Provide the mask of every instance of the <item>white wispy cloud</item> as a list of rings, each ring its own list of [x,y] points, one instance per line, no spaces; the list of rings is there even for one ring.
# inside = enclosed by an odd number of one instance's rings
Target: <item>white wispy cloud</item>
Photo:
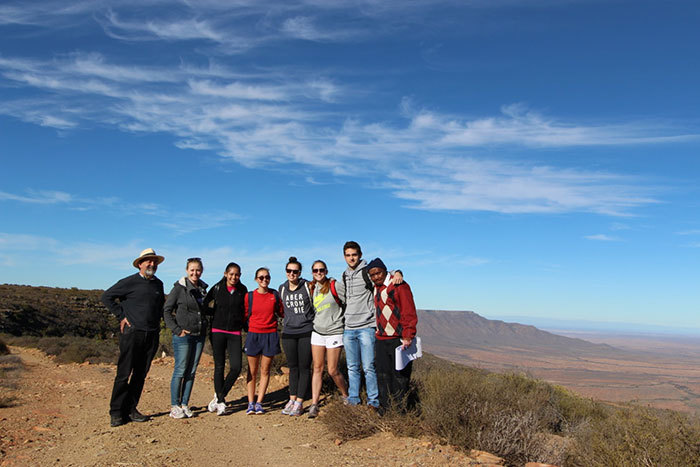
[[[25,195],[21,195],[0,191],[0,201],[12,201],[35,204],[50,204],[69,203],[75,200],[71,194],[59,191],[39,190],[40,191],[28,190]]]
[[[597,241],[602,241],[606,242],[615,241],[620,241],[620,239],[616,237],[610,236],[606,234],[595,234],[593,235],[589,235],[584,237],[585,239]]]
[[[37,98],[23,113],[20,101],[0,104],[0,111],[27,119],[27,115],[51,115],[52,121],[63,129],[75,123],[76,116],[131,131],[171,133],[177,137],[177,147],[212,150],[251,168],[295,164],[322,169],[336,175],[349,174],[348,166],[368,163],[368,170],[388,175],[387,185],[398,198],[414,201],[411,207],[434,210],[477,210],[511,213],[563,212],[581,211],[622,216],[633,208],[656,202],[648,188],[632,178],[614,174],[540,165],[514,164],[462,154],[480,147],[585,145],[665,143],[695,136],[674,134],[673,126],[652,128],[640,123],[588,126],[546,118],[521,106],[505,107],[499,117],[468,119],[424,111],[404,100],[399,108],[404,124],[337,118],[333,104],[316,91],[317,81],[278,83],[279,73],[274,73],[274,83],[256,77],[246,81],[238,71],[235,80],[200,78],[178,67],[171,71],[110,64],[100,56],[74,54],[63,59],[41,62],[7,58],[0,59],[5,77],[23,85],[50,93],[44,112]],[[159,75],[169,76],[161,85],[173,88],[170,94],[151,86]],[[104,98],[100,112],[95,112],[94,96]],[[337,85],[321,85],[337,96]],[[60,101],[66,103],[65,118],[61,113]],[[316,110],[306,110],[314,102]],[[79,79],[73,74],[79,69]]]
[[[82,211],[95,209],[108,210],[123,215],[152,216],[155,224],[173,231],[178,234],[185,234],[201,230],[212,229],[228,225],[235,221],[239,221],[244,218],[236,213],[218,210],[213,211],[191,212],[172,211],[161,205],[154,203],[130,203],[115,197],[80,198],[66,192],[41,190],[27,190],[25,195],[21,195],[0,191],[0,201],[10,201],[34,204],[45,204],[50,205],[61,204],[70,209]]]
[[[75,51],[50,58],[0,57],[0,76],[5,83],[32,96],[0,101],[0,113],[64,131],[96,124],[131,132],[162,132],[172,135],[178,148],[212,151],[248,167],[311,170],[337,177],[353,176],[355,166],[362,166],[364,172],[416,209],[518,213],[591,212],[624,216],[635,208],[658,202],[647,181],[616,174],[528,161],[517,163],[498,160],[498,151],[626,145],[664,144],[697,139],[699,134],[667,121],[578,122],[547,115],[522,104],[509,104],[490,115],[449,114],[426,109],[406,98],[383,121],[352,106],[353,98],[372,91],[353,89],[332,72],[281,65],[224,65],[216,58],[291,37],[307,40],[360,40],[363,32],[340,12],[352,11],[361,17],[388,19],[403,7],[396,2],[341,1],[257,2],[242,0],[231,2],[206,1],[173,3],[166,0],[149,0],[140,4],[149,14],[137,15],[125,8],[138,3],[134,0],[79,2],[69,8],[57,2],[13,2],[0,8],[0,23],[50,24],[63,18],[67,27],[78,17],[96,18],[111,37],[127,40],[180,41],[184,55],[205,56],[207,65],[178,58],[176,63],[143,64],[94,53]],[[404,2],[403,8],[415,12],[429,5],[418,2]],[[171,221],[169,227],[183,230],[181,221]],[[486,3],[476,2],[472,6],[483,7]]]
[[[631,208],[657,202],[653,198],[639,195],[641,191],[633,179],[618,175],[581,170],[561,169],[544,166],[528,166],[521,164],[453,157],[425,157],[419,168],[421,176],[415,176],[415,172],[395,171],[388,174],[394,181],[389,184],[397,197],[415,202],[410,207],[429,210],[488,211],[507,213],[539,213],[592,212],[609,215],[625,215]]]

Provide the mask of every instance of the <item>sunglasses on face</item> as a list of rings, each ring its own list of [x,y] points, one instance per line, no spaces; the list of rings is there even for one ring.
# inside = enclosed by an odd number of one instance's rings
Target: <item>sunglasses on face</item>
[[[257,277],[257,279],[261,281],[266,280],[270,281],[271,277],[270,275],[262,275]]]
[[[327,269],[323,268],[316,268],[311,270],[313,271],[311,272],[316,273],[323,273],[327,271]]]
[[[300,270],[294,269],[286,269],[286,273],[293,274],[299,274],[300,272]]]

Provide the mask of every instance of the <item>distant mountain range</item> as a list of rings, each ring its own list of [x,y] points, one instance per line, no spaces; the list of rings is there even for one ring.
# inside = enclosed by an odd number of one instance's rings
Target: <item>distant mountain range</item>
[[[620,351],[606,344],[595,344],[581,339],[565,337],[541,330],[533,326],[487,319],[471,311],[454,311],[418,310],[418,332],[425,344],[445,347],[450,345],[463,349],[524,349],[546,353],[555,352],[572,356],[584,354],[602,355]]]

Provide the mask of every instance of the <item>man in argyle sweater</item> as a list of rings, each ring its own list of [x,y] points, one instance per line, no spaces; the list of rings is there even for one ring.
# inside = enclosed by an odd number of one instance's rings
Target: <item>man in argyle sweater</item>
[[[379,389],[379,396],[380,408],[384,411],[393,403],[403,408],[406,402],[412,368],[412,361],[403,369],[398,372],[395,368],[395,349],[400,346],[407,348],[411,343],[416,334],[417,315],[412,293],[409,285],[405,282],[398,285],[390,283],[386,267],[381,259],[376,258],[367,265],[369,276],[375,286],[374,295],[376,318],[375,364]]]

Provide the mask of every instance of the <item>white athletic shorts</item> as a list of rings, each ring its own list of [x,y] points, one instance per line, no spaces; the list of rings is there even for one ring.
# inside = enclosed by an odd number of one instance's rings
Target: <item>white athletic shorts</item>
[[[343,346],[343,334],[331,335],[325,336],[312,331],[311,338],[311,345],[320,346],[326,347],[328,349],[335,348]]]

